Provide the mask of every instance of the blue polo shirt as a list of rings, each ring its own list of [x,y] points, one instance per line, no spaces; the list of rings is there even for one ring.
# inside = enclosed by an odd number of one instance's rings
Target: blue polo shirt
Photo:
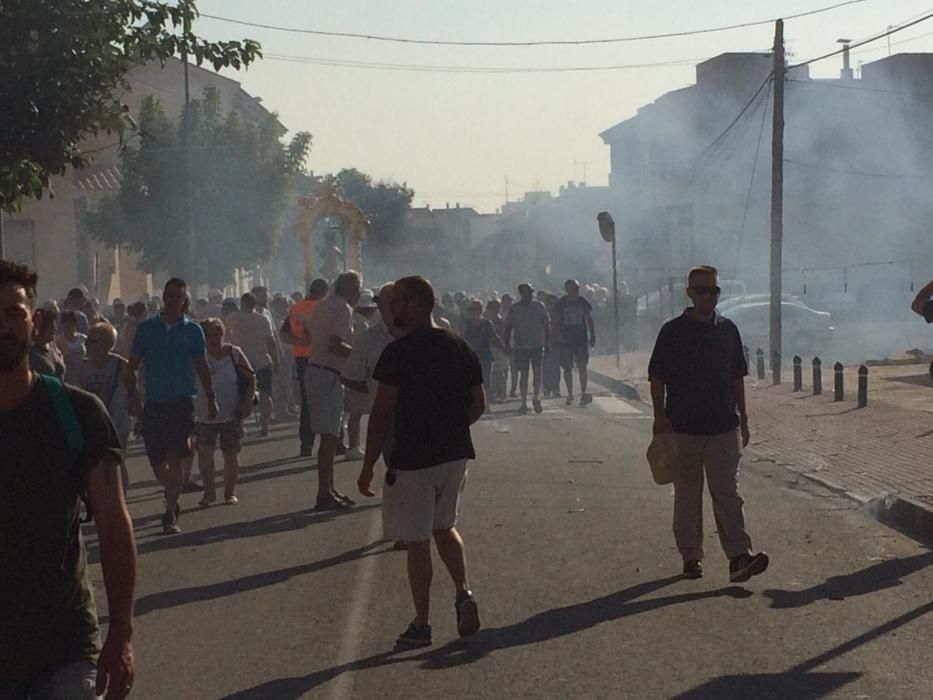
[[[132,347],[132,355],[142,358],[144,364],[146,401],[167,402],[197,395],[193,360],[205,358],[205,336],[200,324],[183,315],[178,322],[170,326],[158,316],[139,323]]]

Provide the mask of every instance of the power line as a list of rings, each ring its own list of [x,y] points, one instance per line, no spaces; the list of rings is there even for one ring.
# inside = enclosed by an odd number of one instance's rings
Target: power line
[[[266,54],[263,59],[303,64],[375,70],[421,72],[498,74],[521,73],[552,73],[626,70],[693,65],[708,59],[686,59],[649,63],[594,66],[521,67],[495,66],[435,65],[392,63],[357,61],[308,56],[298,56],[279,54]]]
[[[933,18],[933,13],[928,13],[920,18],[864,40],[852,44],[848,46],[809,60],[788,67],[789,70],[801,67],[839,55],[850,49],[859,47],[864,45],[884,38]]]
[[[848,175],[878,178],[903,179],[933,179],[933,175],[915,174],[908,174],[886,173],[866,171],[855,169],[847,169],[802,162],[786,158],[785,157],[784,162],[789,164],[808,169],[830,172]]]
[[[201,17],[243,26],[285,32],[337,38],[346,38],[395,43],[446,46],[462,46],[527,47],[544,46],[610,44],[682,37],[719,32],[768,24],[772,24],[777,18],[767,19],[707,28],[657,34],[628,36],[615,38],[571,40],[503,41],[465,41],[411,38],[349,32],[328,31],[316,29],[289,27],[249,21],[203,13],[199,13]],[[839,8],[864,2],[869,0],[847,0],[833,5],[787,16],[782,19],[791,20],[828,12]]]
[[[771,95],[770,89],[766,94],[766,99],[764,108],[762,111],[762,116],[754,159],[740,228],[736,247],[735,262],[733,269],[733,279],[737,274],[737,270],[742,244],[744,237],[753,192],[753,188],[757,171],[761,147],[763,141],[764,131]]]
[[[731,123],[705,148],[698,154],[695,163],[704,155],[719,144],[737,124],[757,100],[762,91],[770,82],[773,76],[773,71],[771,71]]]

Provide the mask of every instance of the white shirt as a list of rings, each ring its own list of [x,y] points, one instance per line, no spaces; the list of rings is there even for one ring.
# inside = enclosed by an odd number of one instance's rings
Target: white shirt
[[[372,379],[375,368],[384,350],[395,338],[391,335],[388,326],[382,321],[368,329],[355,339],[353,349],[347,360],[343,373],[343,377],[352,382],[367,383],[370,400],[374,400],[379,383]]]
[[[271,365],[271,359],[268,353],[270,338],[274,338],[274,329],[272,323],[267,316],[259,312],[236,311],[230,314],[226,321],[229,334],[228,341],[241,348],[254,369],[259,370]]]
[[[238,383],[238,373],[235,365],[236,361],[243,362],[243,354],[240,348],[227,345],[222,358],[216,358],[208,352],[205,357],[207,364],[212,376],[214,393],[218,406],[218,412],[216,418],[211,421],[208,417],[208,400],[199,377],[197,383],[198,394],[196,401],[196,421],[200,423],[224,423],[236,419],[236,413],[240,401]]]

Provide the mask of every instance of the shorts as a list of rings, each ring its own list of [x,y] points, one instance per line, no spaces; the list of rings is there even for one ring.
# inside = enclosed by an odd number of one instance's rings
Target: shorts
[[[530,364],[535,363],[540,364],[543,358],[544,352],[543,346],[533,348],[521,349],[518,348],[514,350],[514,362],[513,366],[516,372],[526,372]]]
[[[341,431],[341,425],[344,408],[344,393],[340,376],[337,372],[309,364],[305,376],[309,421],[313,433],[317,435],[327,435],[338,436]]]
[[[195,434],[197,447],[205,447],[216,448],[219,440],[219,445],[222,452],[226,454],[233,453],[239,453],[241,449],[242,422],[237,419],[220,423],[197,423]]]
[[[270,365],[256,371],[255,375],[257,391],[262,395],[267,396],[271,396],[273,392],[273,380],[274,376],[272,367]]]
[[[563,369],[567,370],[571,369],[575,366],[579,368],[588,364],[589,358],[589,343],[585,340],[581,342],[568,343],[560,345],[560,364]]]
[[[391,486],[386,482],[383,491],[383,506],[382,511],[384,537],[389,540],[420,542],[430,540],[434,531],[445,530],[456,527],[461,497],[466,484],[468,460],[458,460],[419,470],[393,470],[395,481]]]
[[[194,403],[192,398],[184,397],[170,402],[158,402],[150,401],[145,404],[142,417],[142,434],[147,455],[152,466],[160,466],[166,463],[170,452],[186,456],[191,453],[191,437],[194,431]]]

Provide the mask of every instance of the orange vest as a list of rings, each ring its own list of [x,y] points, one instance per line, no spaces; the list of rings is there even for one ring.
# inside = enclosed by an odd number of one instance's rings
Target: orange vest
[[[295,303],[290,311],[288,318],[291,332],[295,336],[300,338],[306,334],[306,324],[310,319],[314,310],[321,300],[317,299],[305,299]],[[292,352],[295,357],[302,357],[306,358],[310,356],[311,347],[310,341],[306,344],[292,344]]]

